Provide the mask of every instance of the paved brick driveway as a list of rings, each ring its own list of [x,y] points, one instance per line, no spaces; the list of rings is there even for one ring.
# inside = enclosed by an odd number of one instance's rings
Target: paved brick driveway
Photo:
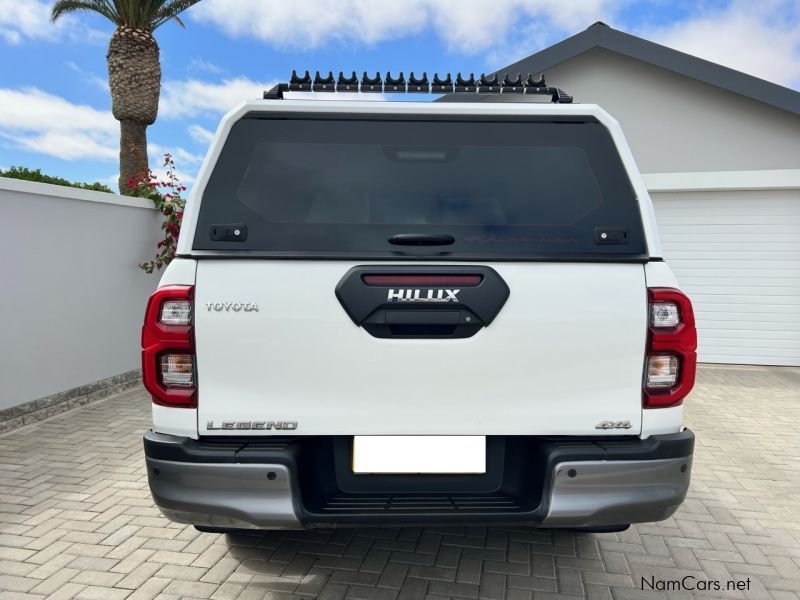
[[[261,535],[229,537],[197,533],[194,528],[168,523],[151,504],[142,462],[140,437],[149,420],[149,403],[139,388],[0,437],[0,600],[19,598],[163,599],[194,598],[257,600],[268,598],[506,598],[555,598],[710,597],[800,599],[800,369],[708,367],[701,369],[698,388],[689,402],[689,425],[699,434],[690,497],[675,517],[662,523],[640,525],[620,534],[591,535],[521,529],[439,528],[377,529],[270,533]],[[687,575],[704,580],[751,582],[747,592],[642,592],[641,579],[675,580]]]

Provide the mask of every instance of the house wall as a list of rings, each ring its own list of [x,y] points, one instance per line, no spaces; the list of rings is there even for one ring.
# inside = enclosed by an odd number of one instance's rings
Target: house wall
[[[698,358],[704,362],[800,366],[800,330],[796,319],[800,298],[800,116],[597,47],[546,71],[546,80],[573,95],[576,102],[597,103],[620,122],[653,201],[665,256],[682,286],[694,302],[699,335]],[[481,101],[526,101],[525,96],[486,96]]]
[[[153,255],[160,232],[159,215],[150,201],[46,184],[0,178],[0,254],[3,258],[3,292],[0,296],[0,411],[77,388],[93,389],[90,384],[139,369],[140,328],[147,298],[157,284],[158,276],[146,274],[137,267],[137,263]]]
[[[546,79],[549,84],[558,86],[574,96],[575,102],[597,103],[621,123],[639,167],[643,173],[756,170],[761,169],[800,169],[800,116],[773,107],[603,49],[596,48],[546,71]]]

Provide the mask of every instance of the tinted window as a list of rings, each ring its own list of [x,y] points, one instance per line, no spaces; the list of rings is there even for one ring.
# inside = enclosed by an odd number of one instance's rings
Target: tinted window
[[[645,251],[641,221],[635,196],[607,130],[596,122],[572,123],[398,120],[245,119],[234,125],[203,196],[193,248],[262,251],[285,255],[369,257],[515,258],[605,254],[642,255]],[[451,246],[399,247],[387,242],[395,234],[449,234],[456,240]],[[244,222],[249,230],[246,242],[217,242],[210,239],[212,225]],[[599,227],[625,231],[629,241],[625,244],[596,244],[594,231]]]

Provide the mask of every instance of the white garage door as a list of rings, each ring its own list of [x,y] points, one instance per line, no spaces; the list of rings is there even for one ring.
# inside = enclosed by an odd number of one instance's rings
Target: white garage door
[[[694,302],[698,325],[700,362],[781,365],[800,365],[800,192],[793,190],[759,191],[660,192],[652,194],[665,254],[681,285]]]

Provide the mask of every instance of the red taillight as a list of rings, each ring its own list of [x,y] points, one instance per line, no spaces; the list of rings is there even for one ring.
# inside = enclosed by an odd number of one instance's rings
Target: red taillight
[[[667,288],[648,288],[648,334],[643,386],[643,400],[644,408],[665,408],[680,405],[694,386],[696,370],[696,356],[697,338],[694,316],[691,302],[688,297],[677,289]],[[677,308],[677,319],[675,314]]]
[[[386,275],[378,274],[368,274],[361,277],[364,283],[369,286],[431,286],[435,287],[444,286],[450,286],[473,287],[478,286],[482,280],[482,275],[418,274],[390,274]]]
[[[194,349],[193,318],[193,286],[171,285],[159,288],[151,295],[147,306],[142,333],[142,363],[143,383],[152,396],[153,402],[164,406],[192,408],[197,406],[197,397]]]

